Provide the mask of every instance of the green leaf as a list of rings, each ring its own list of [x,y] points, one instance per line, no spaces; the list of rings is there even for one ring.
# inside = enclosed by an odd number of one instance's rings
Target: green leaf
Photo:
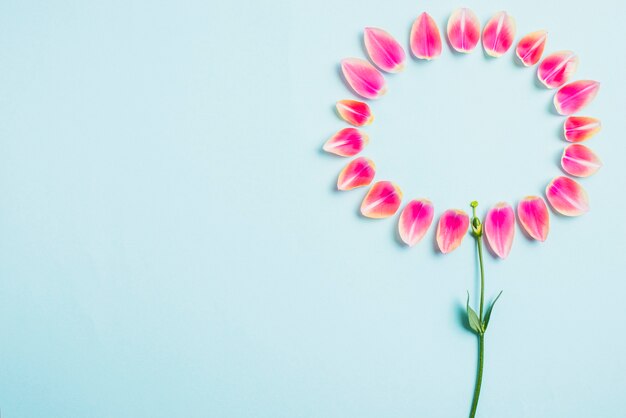
[[[483,333],[482,326],[479,319],[477,314],[476,313],[469,305],[469,291],[466,305],[469,324],[472,329],[473,330],[478,334],[479,334]]]
[[[502,291],[500,291],[500,292],[491,304],[485,315],[484,324],[484,328],[486,332],[486,330],[490,319],[491,313],[495,304],[500,297],[502,293]]]

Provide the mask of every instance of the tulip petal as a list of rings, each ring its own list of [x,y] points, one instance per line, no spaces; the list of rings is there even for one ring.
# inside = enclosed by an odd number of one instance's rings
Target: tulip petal
[[[564,126],[564,135],[566,140],[570,142],[582,142],[592,137],[601,130],[601,123],[599,119],[588,117],[569,116],[565,121]]]
[[[452,12],[447,24],[447,35],[451,46],[458,52],[467,53],[471,52],[476,46],[480,38],[480,21],[474,12],[467,8],[458,8]]]
[[[542,198],[538,196],[527,196],[519,202],[517,209],[517,213],[520,224],[529,236],[534,239],[543,242],[546,240],[549,232],[549,226],[550,222],[548,209],[546,204]]]
[[[361,211],[362,215],[371,218],[386,218],[395,214],[400,206],[403,195],[402,192],[397,185],[389,181],[379,181],[372,186],[365,196],[361,206]]]
[[[580,144],[570,144],[564,151],[561,160],[561,164],[565,172],[573,176],[580,177],[587,177],[595,173],[602,167],[602,163],[598,156],[589,148]]]
[[[384,78],[380,72],[371,64],[364,60],[356,58],[348,58],[341,61],[341,65],[342,71],[346,81],[357,94],[365,98],[374,99],[378,98],[386,92],[386,87]]]
[[[596,96],[600,86],[599,82],[591,80],[580,80],[568,84],[560,88],[554,96],[554,104],[558,113],[562,115],[570,115],[579,111],[592,101]]]
[[[469,227],[469,216],[462,210],[451,209],[445,211],[440,218],[438,223],[436,235],[438,246],[441,252],[445,254],[450,252],[457,248],[461,243]]]
[[[577,69],[579,60],[577,55],[571,51],[559,51],[545,57],[539,66],[537,72],[538,79],[548,88],[551,89],[558,87],[566,83],[571,77]]]
[[[495,14],[487,23],[484,27],[482,41],[484,50],[489,56],[496,57],[502,56],[512,46],[515,34],[516,28],[514,19],[504,11],[502,11]]]
[[[430,60],[439,56],[442,51],[442,42],[439,30],[433,18],[428,13],[424,12],[417,17],[412,26],[410,36],[410,44],[411,50],[416,58]]]
[[[547,38],[547,32],[543,30],[539,30],[528,34],[521,39],[516,48],[516,54],[524,66],[533,66],[539,61],[544,51]]]
[[[345,191],[360,187],[367,186],[373,181],[375,174],[375,164],[371,160],[364,157],[360,157],[351,161],[343,168],[338,177],[337,184],[338,191],[339,190]]]
[[[413,200],[407,204],[400,214],[398,227],[401,239],[409,246],[414,246],[422,239],[432,223],[434,214],[434,208],[431,202],[427,199],[421,199],[417,200]]]
[[[512,207],[508,204],[504,202],[500,202],[487,212],[484,224],[484,230],[487,241],[490,247],[497,256],[503,259],[507,257],[511,249],[515,231],[515,215]]]
[[[331,138],[327,140],[323,147],[324,151],[344,157],[350,157],[359,153],[369,141],[368,136],[364,133],[355,128],[345,128],[335,133]]]
[[[579,216],[585,213],[589,210],[589,200],[586,192],[579,183],[565,176],[559,176],[552,180],[548,185],[546,189],[546,195],[547,199],[554,210],[566,216]]]
[[[336,103],[337,111],[341,118],[347,122],[355,126],[363,126],[368,125],[373,121],[374,117],[368,104],[366,103],[354,100],[341,100]]]
[[[391,73],[395,73],[403,70],[406,56],[404,51],[400,44],[387,32],[382,29],[369,27],[364,29],[364,43],[369,56],[375,65],[382,70]]]

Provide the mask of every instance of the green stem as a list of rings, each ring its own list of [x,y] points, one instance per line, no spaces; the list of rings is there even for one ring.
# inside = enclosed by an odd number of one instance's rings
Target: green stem
[[[482,382],[483,371],[484,357],[484,334],[480,334],[478,341],[479,354],[478,363],[478,368],[475,387],[474,393],[470,415],[470,418],[474,418],[475,417],[479,399]]]
[[[473,202],[471,204],[473,211],[472,225],[473,235],[476,241],[479,259],[480,275],[480,294],[479,317],[479,322],[484,326],[485,322],[483,317],[485,282],[484,277],[483,248],[482,247],[482,226],[480,221],[476,215],[476,210],[477,202]],[[484,335],[485,329],[483,328],[478,334],[478,349],[479,353],[478,358],[477,374],[474,393],[470,415],[470,418],[474,418],[476,414],[482,383],[483,370],[484,364]]]

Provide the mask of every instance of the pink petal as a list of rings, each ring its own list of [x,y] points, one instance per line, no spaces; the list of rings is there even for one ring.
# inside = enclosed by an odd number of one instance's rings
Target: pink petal
[[[469,217],[464,211],[460,210],[451,209],[444,212],[440,218],[438,224],[436,236],[437,242],[441,252],[445,254],[450,252],[457,248],[461,243],[469,227]]]
[[[564,151],[561,160],[561,164],[565,172],[573,176],[580,177],[587,177],[598,171],[602,166],[602,162],[592,150],[585,146],[580,144],[570,144]]]
[[[437,57],[441,54],[442,48],[442,42],[439,30],[433,18],[428,14],[424,12],[414,21],[410,35],[410,46],[414,56],[420,59],[425,59],[429,60]]]
[[[570,142],[581,142],[590,138],[600,131],[601,127],[601,123],[599,119],[588,117],[569,116],[565,121],[564,126],[564,131],[565,139]]]
[[[562,115],[570,115],[579,111],[592,101],[595,97],[600,87],[600,83],[592,80],[582,80],[570,83],[560,88],[554,96],[554,104],[558,113]]]
[[[546,188],[546,196],[551,206],[558,212],[566,216],[578,216],[586,213],[589,209],[589,205],[588,196],[586,192],[579,183],[567,177],[559,176],[552,180]]]
[[[450,44],[456,51],[466,53],[471,52],[476,46],[480,38],[480,22],[474,12],[467,8],[458,8],[452,12],[447,25],[447,34]]]
[[[559,51],[545,57],[539,66],[537,71],[537,75],[539,79],[546,87],[550,89],[558,87],[562,85],[568,81],[577,69],[579,60],[576,54],[571,51]]]
[[[356,93],[364,98],[373,99],[378,98],[386,92],[386,87],[384,78],[380,72],[368,62],[364,60],[356,58],[348,58],[341,61],[341,65],[344,76],[347,82]]]
[[[484,232],[490,247],[497,256],[503,259],[507,257],[511,249],[515,231],[515,215],[512,207],[504,202],[500,202],[487,212],[484,224]]]
[[[368,104],[366,103],[354,100],[341,100],[336,103],[337,111],[341,118],[347,122],[355,126],[363,126],[368,125],[373,121],[374,117]]]
[[[416,245],[423,237],[432,223],[434,214],[434,209],[432,203],[426,199],[420,199],[409,202],[402,211],[400,216],[398,225],[400,237],[407,245],[412,246]]]
[[[394,73],[401,71],[404,67],[405,53],[400,44],[387,32],[383,29],[367,27],[364,32],[364,41],[367,52],[374,64],[383,71]]]
[[[368,136],[364,133],[355,128],[344,128],[332,136],[323,146],[324,151],[344,157],[350,157],[359,153],[369,141]]]
[[[504,11],[502,11],[495,14],[484,27],[482,42],[486,53],[493,57],[501,57],[512,46],[515,34],[516,27],[514,19]]]
[[[338,176],[337,185],[338,190],[345,191],[360,187],[367,186],[373,181],[375,174],[375,164],[371,160],[364,157],[359,157],[349,162],[343,169]]]
[[[524,66],[533,66],[539,61],[544,51],[547,37],[547,32],[543,30],[530,33],[522,38],[519,42],[516,49],[516,54]]]
[[[530,237],[534,239],[542,242],[546,240],[549,232],[549,213],[546,204],[542,198],[537,196],[527,196],[518,203],[517,212],[520,224]]]
[[[370,218],[386,218],[394,215],[400,206],[403,195],[398,186],[389,181],[379,181],[372,186],[365,196],[361,206],[361,214]]]

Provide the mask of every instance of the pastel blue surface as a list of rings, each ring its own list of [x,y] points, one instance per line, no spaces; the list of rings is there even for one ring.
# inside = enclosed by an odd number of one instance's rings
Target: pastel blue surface
[[[466,289],[475,304],[478,289],[475,250],[469,236],[458,250],[444,257],[435,251],[433,228],[416,248],[401,247],[395,235],[396,218],[372,222],[357,215],[365,190],[334,192],[335,177],[346,161],[320,152],[323,141],[344,125],[333,112],[335,100],[353,97],[338,76],[338,62],[346,56],[363,56],[362,27],[383,26],[406,45],[411,22],[424,9],[444,28],[448,15],[459,3],[440,1],[321,0],[313,2],[110,1],[104,2],[3,0],[0,4],[0,405],[3,417],[183,417],[462,417],[468,414],[475,376],[476,338],[462,327]],[[487,334],[485,379],[479,409],[480,417],[626,417],[626,266],[624,76],[624,1],[528,1],[466,2],[484,23],[496,10],[507,9],[517,20],[518,36],[541,28],[549,30],[547,52],[571,48],[581,55],[577,77],[602,81],[599,97],[582,114],[602,118],[604,131],[588,142],[606,164],[597,175],[580,181],[590,194],[592,212],[576,220],[553,215],[549,239],[543,244],[531,242],[518,231],[508,260],[486,259],[488,300],[504,289]],[[500,59],[488,59],[480,49],[464,57],[445,48],[440,59],[427,63],[410,60],[404,73],[388,77],[389,94],[372,104],[376,117],[365,154],[377,162],[379,179],[395,180],[408,198],[430,197],[438,212],[479,199],[482,213],[497,201],[517,202],[522,196],[541,193],[550,179],[561,173],[558,161],[565,143],[560,134],[563,119],[550,110],[553,93],[537,86],[534,70],[516,66],[512,52]]]

